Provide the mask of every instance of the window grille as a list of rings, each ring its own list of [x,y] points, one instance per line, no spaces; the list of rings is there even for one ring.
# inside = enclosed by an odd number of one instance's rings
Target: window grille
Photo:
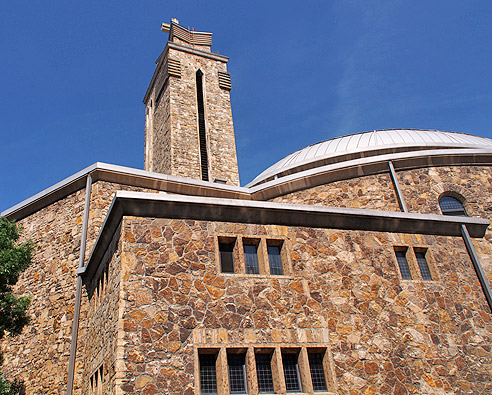
[[[439,204],[443,215],[463,216],[467,216],[467,214],[462,203],[457,199],[453,197],[449,196],[444,196],[439,199]]]
[[[246,273],[249,274],[259,274],[259,267],[258,262],[257,247],[256,245],[252,245],[244,244],[244,251],[245,265]]]
[[[268,245],[267,247],[270,270],[270,274],[275,275],[283,275],[283,268],[281,258],[281,250],[280,246],[272,246]]]
[[[401,275],[403,280],[412,280],[412,277],[409,266],[406,256],[406,251],[400,251],[402,250],[398,251],[395,251],[395,253],[398,263],[400,270]]]
[[[246,354],[242,353],[240,354],[228,354],[229,383],[230,390],[231,394],[246,394],[246,373],[245,360]]]
[[[225,243],[219,242],[220,259],[221,265],[221,271],[225,273],[234,273],[234,261],[233,252],[235,243]]]
[[[318,352],[314,353],[309,351],[308,356],[311,376],[313,388],[314,391],[327,391],[326,379],[323,364],[323,354]]]
[[[272,371],[271,366],[271,362],[272,354],[265,354],[257,353],[255,356],[256,361],[257,381],[258,385],[258,389],[260,393],[272,393],[274,390]]]
[[[300,392],[301,390],[299,374],[298,367],[298,358],[297,354],[291,353],[283,353],[282,358],[284,373],[286,389],[287,392]]]
[[[422,279],[428,281],[432,281],[432,278],[429,267],[426,260],[425,256],[425,252],[419,252],[415,251],[415,254],[417,261],[422,277]]]
[[[200,382],[201,394],[217,394],[217,387],[216,366],[216,362],[217,354],[199,354],[200,372]]]

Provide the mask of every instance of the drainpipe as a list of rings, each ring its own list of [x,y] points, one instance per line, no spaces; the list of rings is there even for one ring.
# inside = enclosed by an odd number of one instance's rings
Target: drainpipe
[[[85,256],[87,233],[89,209],[90,203],[92,180],[91,176],[89,173],[87,176],[85,200],[80,251],[79,264],[77,272],[78,277],[77,281],[74,314],[72,329],[72,336],[70,350],[68,377],[67,386],[67,395],[71,395],[73,390],[73,386],[75,363],[78,335],[80,310],[82,287],[83,284],[81,275],[83,272]]]
[[[492,312],[492,293],[489,284],[479,260],[474,248],[471,238],[465,225],[463,223],[461,226],[461,233],[466,246],[466,248],[473,264],[475,270],[490,309]]]
[[[403,196],[402,192],[401,192],[394,167],[392,163],[392,161],[388,161],[389,171],[390,169],[390,174],[396,193],[398,201],[400,208],[403,212],[408,212]]]

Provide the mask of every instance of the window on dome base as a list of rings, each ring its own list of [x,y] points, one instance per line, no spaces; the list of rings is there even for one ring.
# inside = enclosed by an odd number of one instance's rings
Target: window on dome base
[[[462,202],[456,198],[451,196],[444,196],[439,199],[439,204],[441,211],[443,215],[458,216],[468,216],[465,210]]]

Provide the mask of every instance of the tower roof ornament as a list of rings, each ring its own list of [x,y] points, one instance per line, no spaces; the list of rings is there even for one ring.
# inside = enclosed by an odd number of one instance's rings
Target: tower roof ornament
[[[211,47],[212,43],[212,32],[204,32],[196,31],[192,28],[193,29],[182,27],[184,26],[179,25],[179,20],[175,18],[172,18],[169,24],[165,23],[161,23],[161,31],[169,34],[169,41],[175,41],[174,39],[176,38],[184,42],[192,45],[207,46]]]

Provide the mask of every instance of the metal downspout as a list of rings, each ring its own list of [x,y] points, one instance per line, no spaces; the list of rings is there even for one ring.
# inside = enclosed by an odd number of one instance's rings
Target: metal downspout
[[[461,233],[466,246],[467,250],[472,262],[478,278],[483,290],[484,294],[489,306],[489,307],[492,312],[492,295],[491,291],[490,286],[486,277],[474,248],[471,238],[465,225],[463,223],[461,226]]]
[[[400,209],[404,212],[408,212],[403,196],[402,192],[401,192],[394,167],[392,163],[392,161],[388,161],[389,168],[391,177],[396,193],[399,205],[400,205]]]
[[[71,341],[68,373],[67,388],[67,395],[71,395],[73,390],[74,373],[75,365],[75,361],[77,346],[79,323],[82,288],[82,279],[80,270],[76,271],[78,276],[77,281],[74,314],[72,329],[72,337]],[[92,179],[91,175],[89,173],[87,176],[85,200],[81,240],[79,263],[78,269],[80,269],[84,267],[87,234],[88,220],[91,193]]]

